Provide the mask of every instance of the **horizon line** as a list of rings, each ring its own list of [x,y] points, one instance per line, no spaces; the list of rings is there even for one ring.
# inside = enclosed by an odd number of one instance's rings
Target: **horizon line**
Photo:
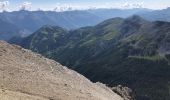
[[[63,11],[51,10],[46,9],[48,10],[41,9],[33,10],[29,9],[31,10],[27,9],[15,10],[10,10],[12,11],[6,10],[0,11],[0,13],[7,12],[13,12],[24,11],[28,11],[32,12],[36,11],[34,12],[39,11],[45,11],[49,12],[47,11],[52,12],[63,12],[76,11],[81,11],[94,10],[99,10],[106,9],[110,10],[108,9],[122,10],[127,10],[140,9],[145,9],[153,11],[160,10],[164,10],[170,8],[170,7],[165,7],[167,8],[158,9],[144,8],[91,8],[83,9],[79,9],[65,10]]]

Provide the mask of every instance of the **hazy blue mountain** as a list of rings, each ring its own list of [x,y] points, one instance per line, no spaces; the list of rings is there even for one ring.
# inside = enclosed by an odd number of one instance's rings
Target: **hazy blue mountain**
[[[139,15],[146,19],[153,21],[157,21],[155,20],[160,21],[166,21],[170,22],[170,8],[166,8],[168,9],[158,10],[157,10],[149,12],[140,13]]]
[[[105,20],[111,18],[117,17],[126,18],[135,14],[142,14],[147,12],[147,13],[152,11],[153,10],[142,8],[136,8],[132,9],[102,9],[92,10],[88,10],[89,12],[101,17],[102,18]]]
[[[133,16],[125,19],[121,18],[113,18],[105,21],[95,26],[79,28],[79,29],[68,31],[60,27],[50,26],[45,26],[43,27],[33,34],[29,36],[18,41],[14,40],[9,42],[18,44],[26,48],[42,54],[47,57],[51,58],[79,72],[87,77],[93,81],[100,81],[109,85],[109,86],[113,86],[121,84],[129,87],[133,89],[136,100],[169,100],[170,98],[169,90],[170,74],[170,47],[170,23],[168,22],[157,21],[153,22],[148,21],[138,16]]]
[[[20,33],[20,29],[18,27],[11,23],[5,21],[1,19],[0,20],[0,41],[1,39],[6,40],[10,39],[10,37],[17,36],[21,35],[18,33]]]
[[[30,34],[34,32],[41,27],[45,25],[49,25],[60,26],[67,29],[74,29],[86,26],[92,26],[97,24],[109,18],[118,17],[127,17],[137,13],[146,12],[151,11],[148,9],[129,9],[125,10],[113,9],[93,9],[95,10],[90,10],[72,11],[59,12],[49,11],[25,11],[25,10],[10,12],[4,12],[0,13],[0,20],[2,20],[6,23],[10,23],[14,25],[15,27],[12,28],[18,27],[15,29],[19,28],[22,34],[23,35],[25,36]],[[11,34],[8,32],[10,28],[6,24],[0,23],[0,26],[4,27],[3,30],[5,31],[0,31],[1,33],[5,33]],[[11,38],[13,35],[10,36],[8,35],[1,37],[0,38],[3,39],[3,37]]]

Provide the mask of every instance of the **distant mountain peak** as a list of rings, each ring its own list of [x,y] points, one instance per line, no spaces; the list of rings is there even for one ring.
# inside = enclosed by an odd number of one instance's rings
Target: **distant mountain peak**
[[[138,15],[134,15],[130,17],[125,20],[136,22],[140,23],[139,22],[147,21]]]
[[[58,26],[49,25],[45,25],[41,27],[38,31],[43,31],[44,30],[48,31],[61,30],[65,31],[67,30],[63,28]]]
[[[168,7],[167,10],[170,10],[170,7]]]
[[[144,26],[147,25],[149,25],[150,22],[137,15],[134,15],[130,17],[126,19],[125,19],[121,26],[120,30],[121,34],[124,34],[126,36],[133,34],[134,34],[138,33],[139,29]]]

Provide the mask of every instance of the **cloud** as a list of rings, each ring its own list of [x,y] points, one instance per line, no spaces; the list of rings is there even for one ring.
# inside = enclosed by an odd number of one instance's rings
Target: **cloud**
[[[143,8],[144,4],[143,2],[137,2],[133,3],[125,2],[122,6],[122,8]]]
[[[62,4],[58,3],[54,9],[54,11],[60,12],[65,11],[70,11],[75,10],[79,7],[78,6],[69,4]]]
[[[20,10],[30,10],[32,7],[32,3],[30,2],[24,2],[19,6]]]
[[[132,5],[127,2],[123,4],[122,7],[124,8],[128,8]]]
[[[135,8],[142,8],[144,5],[144,3],[140,2],[142,3],[134,3],[132,6]]]
[[[37,11],[43,11],[43,9],[39,8],[38,7]]]
[[[73,10],[73,8],[71,7],[64,6],[66,7],[62,6],[64,7],[56,7],[55,6],[54,11],[60,12],[65,11],[69,11]]]
[[[81,4],[65,4],[67,3],[63,4],[58,3],[57,5],[56,3],[55,9],[54,7],[53,11],[60,12],[67,11],[80,10],[94,9],[100,8],[101,7],[91,6],[93,5]]]
[[[7,6],[9,5],[9,1],[0,1],[0,10],[2,11],[7,10]]]

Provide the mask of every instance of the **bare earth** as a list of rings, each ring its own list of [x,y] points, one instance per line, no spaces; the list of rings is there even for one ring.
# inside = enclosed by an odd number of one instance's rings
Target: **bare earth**
[[[100,83],[93,83],[81,75],[76,72],[69,69],[52,60],[45,58],[40,55],[31,52],[31,51],[23,49],[20,47],[13,45],[0,41],[0,100],[123,100],[122,98],[113,92],[108,88],[104,85]]]

